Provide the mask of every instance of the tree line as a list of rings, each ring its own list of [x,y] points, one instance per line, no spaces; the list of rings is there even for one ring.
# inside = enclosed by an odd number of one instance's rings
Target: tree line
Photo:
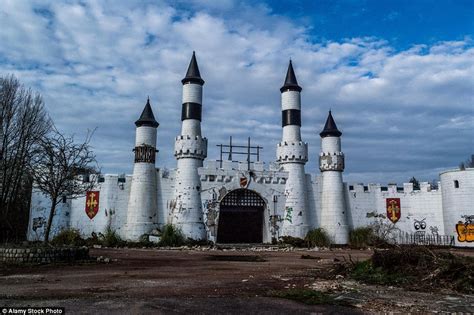
[[[33,189],[37,189],[50,198],[51,206],[48,210],[45,231],[45,242],[48,242],[51,227],[57,206],[64,198],[76,198],[82,195],[94,185],[93,180],[87,183],[77,180],[78,175],[95,173],[99,172],[94,152],[90,146],[90,142],[93,132],[89,132],[83,141],[77,142],[72,135],[65,135],[57,129],[47,112],[42,96],[21,84],[17,78],[12,75],[0,77],[0,241],[5,242],[12,242],[24,240],[26,236],[28,225],[31,196]]]

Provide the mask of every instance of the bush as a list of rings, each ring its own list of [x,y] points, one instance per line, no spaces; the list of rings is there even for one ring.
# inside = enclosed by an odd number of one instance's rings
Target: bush
[[[386,250],[376,250],[370,260],[355,263],[352,268],[351,274],[352,278],[371,284],[394,285],[399,285],[412,289],[437,290],[441,288],[447,288],[469,294],[474,294],[474,258],[454,255],[448,251],[433,251],[426,247],[422,246],[403,246],[401,247],[396,247]]]
[[[329,247],[331,244],[329,237],[325,231],[321,228],[317,228],[308,232],[304,240],[307,246],[310,247]]]
[[[100,234],[99,237],[99,241],[101,245],[108,247],[116,247],[123,246],[125,243],[123,239],[117,234],[115,230],[113,230],[109,225],[105,230],[104,234]]]
[[[56,246],[82,246],[86,244],[85,240],[81,237],[79,230],[75,229],[65,229],[61,231],[51,240],[50,244]]]
[[[349,243],[352,248],[366,248],[374,245],[376,237],[371,227],[361,227],[350,231],[349,236]]]
[[[158,246],[167,246],[174,247],[183,246],[185,243],[185,238],[180,229],[171,224],[166,224],[163,228],[160,241]]]

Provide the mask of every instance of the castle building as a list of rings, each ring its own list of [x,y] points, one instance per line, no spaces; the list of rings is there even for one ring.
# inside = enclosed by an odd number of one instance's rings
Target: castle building
[[[312,157],[308,156],[308,145],[301,137],[301,92],[292,63],[290,62],[281,92],[282,126],[282,140],[276,146],[276,161],[267,165],[259,160],[251,161],[252,150],[249,139],[247,161],[222,160],[222,146],[220,160],[207,160],[207,140],[201,133],[203,94],[204,81],[201,76],[194,51],[187,71],[183,80],[181,126],[181,132],[175,139],[174,155],[177,161],[176,169],[156,168],[156,139],[158,124],[149,98],[137,122],[133,175],[90,175],[96,178],[83,177],[79,180],[97,180],[96,188],[81,198],[66,198],[58,207],[53,220],[52,235],[63,229],[72,228],[79,230],[84,237],[111,229],[127,240],[137,240],[157,232],[166,224],[172,224],[179,228],[185,236],[197,240],[207,240],[220,243],[269,243],[284,236],[304,238],[308,231],[322,227],[333,244],[348,244],[350,230],[370,226],[389,229],[394,241],[402,243],[427,243],[474,247],[474,168],[451,170],[440,173],[440,181],[436,190],[428,183],[421,183],[418,190],[409,182],[400,187],[394,184],[384,187],[379,184],[350,184],[343,181],[345,159],[341,143],[342,135],[330,110],[320,135],[319,174],[306,173],[305,164]],[[50,201],[36,189],[32,195],[28,236],[29,240],[43,240]],[[230,155],[237,146],[229,144]]]

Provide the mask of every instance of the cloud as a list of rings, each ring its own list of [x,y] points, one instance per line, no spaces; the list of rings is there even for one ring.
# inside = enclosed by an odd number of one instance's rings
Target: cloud
[[[310,30],[274,13],[265,5],[251,6],[246,3],[193,1],[191,11],[184,3],[95,1],[46,2],[6,1],[0,9],[2,24],[0,31],[0,70],[2,74],[13,73],[23,82],[42,93],[52,117],[60,129],[83,136],[86,130],[98,127],[93,142],[104,172],[131,172],[133,159],[134,125],[149,95],[160,126],[158,130],[158,167],[174,167],[173,142],[180,129],[181,91],[180,79],[184,76],[192,51],[196,50],[201,73],[204,79],[203,134],[209,138],[209,159],[218,159],[217,144],[227,142],[229,135],[242,144],[251,135],[252,142],[264,146],[263,159],[269,163],[275,159],[275,148],[281,137],[280,92],[289,58],[293,59],[298,80],[303,89],[303,138],[310,146],[310,160],[305,169],[311,173],[318,173],[319,133],[326,119],[327,110],[332,109],[337,123],[343,134],[343,146],[347,162],[346,177],[355,181],[373,176],[372,181],[390,182],[408,180],[407,174],[416,174],[428,181],[440,169],[455,166],[473,152],[474,116],[474,49],[470,38],[458,41],[421,44],[400,52],[382,38],[362,37],[336,41],[313,42]]]

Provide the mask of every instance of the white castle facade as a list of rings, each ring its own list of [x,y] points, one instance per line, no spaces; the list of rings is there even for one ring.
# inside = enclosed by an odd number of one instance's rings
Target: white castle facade
[[[334,244],[347,244],[350,230],[374,224],[386,224],[401,235],[416,235],[419,239],[448,237],[458,246],[474,246],[474,168],[447,171],[440,174],[440,181],[436,190],[427,183],[421,183],[420,189],[414,190],[412,183],[383,187],[379,184],[355,185],[343,183],[344,159],[340,133],[330,111],[321,134],[321,151],[318,157],[308,157],[308,145],[301,137],[301,88],[297,82],[291,61],[281,93],[282,121],[282,140],[276,146],[276,160],[266,168],[263,162],[256,161],[236,162],[231,160],[207,161],[207,139],[201,134],[203,81],[194,53],[183,83],[181,133],[175,139],[174,154],[177,160],[177,169],[170,170],[157,168],[155,162],[157,129],[159,125],[154,116],[149,99],[136,125],[135,157],[133,175],[98,175],[96,188],[85,197],[72,199],[65,196],[53,219],[52,234],[67,228],[77,228],[86,238],[93,233],[102,233],[109,227],[125,239],[138,240],[144,235],[151,234],[170,223],[179,227],[185,236],[197,240],[201,239],[221,243],[268,243],[283,236],[304,237],[309,230],[323,227]],[[33,191],[28,232],[28,240],[43,239],[49,204],[48,199],[38,191]],[[306,172],[305,165],[309,158],[318,158],[320,174],[312,175]]]

